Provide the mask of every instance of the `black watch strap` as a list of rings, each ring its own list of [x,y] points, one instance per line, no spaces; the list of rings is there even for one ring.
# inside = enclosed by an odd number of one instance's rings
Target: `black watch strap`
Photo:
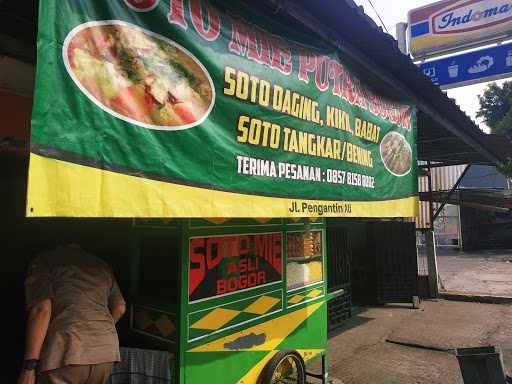
[[[28,359],[23,361],[23,369],[28,370],[33,370],[37,369],[39,362],[39,360],[37,359]]]

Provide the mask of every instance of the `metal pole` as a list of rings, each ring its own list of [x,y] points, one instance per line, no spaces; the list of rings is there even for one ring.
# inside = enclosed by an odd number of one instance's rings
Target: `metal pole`
[[[432,186],[432,179],[430,163],[428,161],[428,188],[430,197],[429,208],[430,225],[425,234],[426,247],[427,253],[429,292],[431,298],[437,298],[439,295],[439,287],[437,263],[436,246],[434,227],[433,195]]]
[[[408,24],[404,22],[403,22],[396,24],[396,36],[399,50],[405,55],[408,55],[407,42],[407,32]]]
[[[433,224],[434,218],[433,198],[432,181],[432,173],[431,162],[427,160],[427,181],[429,197],[429,225],[430,229],[434,229],[434,222]]]
[[[472,164],[468,164],[470,165],[467,165],[462,173],[442,203],[438,208],[433,217],[433,221],[435,221],[453,194],[457,189],[459,185],[470,168]]]

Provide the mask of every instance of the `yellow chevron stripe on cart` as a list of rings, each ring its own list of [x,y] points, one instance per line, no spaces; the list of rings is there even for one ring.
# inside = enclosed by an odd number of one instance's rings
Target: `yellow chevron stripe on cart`
[[[240,349],[240,351],[274,351],[282,342],[289,335],[321,306],[325,302],[321,301],[280,317],[276,320],[271,320],[211,342],[189,350],[186,352],[233,352],[224,346],[232,343],[241,337],[249,335],[252,333],[266,335],[266,343],[246,349]]]
[[[213,330],[217,330],[219,329],[243,313],[255,315],[262,315],[270,311],[276,304],[280,302],[280,299],[267,296],[261,296],[256,301],[252,302],[249,306],[242,310],[235,310],[228,308],[217,308],[210,312],[190,326],[192,329]]]

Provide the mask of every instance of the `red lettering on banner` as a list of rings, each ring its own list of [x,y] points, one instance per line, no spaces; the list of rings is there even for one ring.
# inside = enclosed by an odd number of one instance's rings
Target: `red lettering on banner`
[[[355,78],[354,77],[354,82],[353,80],[354,85],[356,104],[359,105],[359,106],[364,109],[368,109],[367,108],[366,98],[363,92],[361,84],[359,79]]]
[[[411,130],[412,126],[411,120],[412,116],[412,108],[408,106],[406,106],[401,108],[401,126],[405,129],[409,131]]]
[[[271,263],[276,271],[277,271],[280,275],[282,271],[281,256],[282,249],[281,240],[281,233],[277,233],[273,235],[272,242],[272,263]]]
[[[210,270],[216,267],[220,262],[223,256],[222,238],[215,237],[207,239],[206,250],[206,260],[207,268]]]
[[[333,81],[333,86],[332,93],[336,96],[340,97],[342,96],[341,89],[341,82],[342,76],[344,72],[344,67],[335,60],[330,60],[329,63],[329,76]]]
[[[316,53],[312,50],[308,50],[305,48],[300,48],[299,55],[299,68],[298,79],[307,83],[309,83],[309,77],[308,72],[314,72],[316,68]]]
[[[369,101],[369,106],[370,112],[377,116],[379,115],[380,109],[380,101],[379,96],[370,90],[367,90]]]
[[[213,7],[207,2],[206,7],[206,23],[205,23],[203,11],[202,2],[201,0],[190,0],[190,11],[192,23],[196,31],[200,36],[206,40],[210,41],[214,41],[219,37],[220,33],[220,21],[219,16],[215,8]],[[208,26],[206,28],[205,24]]]
[[[225,281],[226,280],[217,280],[216,285],[216,295],[221,295],[225,293],[226,292]]]
[[[264,235],[256,235],[255,238],[254,255],[258,257],[262,258],[266,261],[281,275],[281,234],[266,234]]]
[[[383,99],[381,99],[380,112],[380,117],[384,119],[387,119],[388,115],[388,102]]]
[[[252,272],[260,270],[259,269],[259,258],[247,258],[249,259],[244,259],[240,260],[239,267],[240,273]]]
[[[233,277],[222,279],[216,280],[216,295],[219,295],[232,292],[235,292],[242,289],[255,287],[266,283],[266,274],[263,270],[259,272],[254,272],[244,275],[237,277]]]
[[[226,237],[222,238],[224,243],[225,243],[225,248],[226,250],[222,257],[237,257],[241,255],[240,250],[240,244],[239,237],[228,236],[230,237]]]
[[[273,54],[272,67],[277,69],[284,74],[289,75],[292,71],[292,53],[290,48],[286,42],[282,38],[278,36],[272,36],[272,50]]]
[[[259,52],[258,54],[257,43],[253,45],[249,44],[249,49],[247,57],[252,60],[265,65],[271,66],[271,42],[269,38],[265,34],[260,32],[254,27],[250,33],[253,33],[255,37],[253,39],[255,42],[259,40],[260,44]]]
[[[188,29],[188,26],[185,20],[184,4],[184,0],[170,0],[170,10],[168,15],[168,19],[169,23],[178,25],[184,29]]]
[[[260,64],[274,68],[288,76],[293,70],[293,55],[298,54],[298,80],[309,84],[310,74],[314,73],[315,85],[319,91],[325,92],[331,86],[333,95],[340,97],[350,104],[359,106],[377,116],[410,131],[412,128],[411,123],[412,111],[410,107],[399,104],[394,104],[382,99],[372,91],[363,86],[359,79],[349,73],[342,64],[326,55],[322,55],[312,49],[292,45],[285,39],[280,36],[272,34],[236,16],[226,15],[227,19],[231,21],[231,38],[228,44],[229,51],[235,54]],[[208,41],[215,41],[221,34],[221,21],[218,11],[206,0],[189,0],[188,7],[191,22],[196,32],[204,39]],[[169,23],[177,25],[184,29],[188,29],[188,23],[185,17],[185,0],[169,0],[170,8],[168,16]],[[254,76],[250,79],[258,79]],[[124,0],[130,2],[135,0]],[[154,0],[143,0],[149,2]]]
[[[316,64],[317,63],[316,67],[315,82],[318,89],[324,92],[328,89],[329,85],[328,66],[330,58],[325,55],[317,56]]]
[[[241,20],[237,19],[232,19],[232,37],[228,47],[229,50],[234,53],[241,56],[245,56],[249,59],[261,64],[271,66],[271,53],[270,48],[271,44],[268,38],[261,33],[252,25],[245,26]],[[259,42],[259,53],[258,50],[258,40]]]
[[[193,293],[196,289],[201,283],[204,279],[206,274],[206,269],[204,257],[204,248],[205,238],[195,238],[191,239],[190,246],[190,262],[189,285],[189,294]],[[197,248],[203,248],[203,251],[198,251]]]
[[[273,233],[269,234],[239,235],[190,239],[190,258],[189,273],[190,287],[189,292],[192,301],[194,300],[253,287],[273,281],[281,278],[281,256],[282,252],[281,239],[281,233]],[[201,294],[192,295],[200,285],[207,283],[208,285],[201,289]],[[212,281],[215,275],[221,277]],[[207,271],[215,271],[213,274]],[[230,259],[224,261],[225,257]],[[273,268],[274,272],[268,268]]]
[[[244,273],[248,271],[248,265],[247,267],[248,259],[242,259],[239,264],[240,272],[240,273]]]
[[[391,105],[390,114],[389,120],[393,123],[396,124],[399,122],[399,114],[398,107],[396,104],[392,103]]]
[[[260,257],[264,257],[262,258],[268,259],[268,256],[267,256],[270,251],[270,241],[269,235],[256,235],[255,238],[254,252],[255,256]]]
[[[239,256],[246,255],[250,253],[250,240],[249,236],[238,236],[237,238],[236,236],[237,242],[237,247],[238,249],[237,253]]]
[[[257,273],[257,283],[258,285],[265,284],[266,282],[266,273],[262,271]]]
[[[244,289],[248,287],[248,283],[246,279],[241,276],[239,280],[239,287],[238,285],[237,290],[240,289]]]
[[[227,272],[228,275],[236,274],[238,271],[237,265],[236,262],[230,262]]]
[[[232,292],[237,290],[238,288],[238,278],[229,278],[228,281],[228,288],[227,286],[228,292]]]
[[[355,99],[355,94],[353,88],[353,82],[351,77],[348,71],[344,71],[343,75],[342,92],[342,98],[344,99],[351,104],[355,104],[356,98]]]

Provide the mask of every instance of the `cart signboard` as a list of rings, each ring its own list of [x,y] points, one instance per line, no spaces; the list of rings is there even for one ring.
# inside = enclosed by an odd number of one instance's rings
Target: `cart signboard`
[[[417,210],[416,127],[415,107],[407,100],[388,98],[376,91],[348,59],[316,37],[291,28],[254,11],[246,2],[183,0],[170,1],[149,0],[99,1],[47,0],[40,4],[36,93],[33,114],[27,216],[122,217],[226,217],[316,217],[320,216],[383,217],[415,216]]]
[[[408,20],[410,28],[410,50],[414,57],[434,56],[451,51],[457,51],[476,46],[481,46],[497,40],[501,40],[511,35],[512,27],[512,4],[506,0],[443,0],[409,11]]]
[[[327,383],[327,301],[341,292],[329,292],[327,286],[326,220],[317,220],[311,225],[310,220],[291,219],[276,224],[274,219],[256,222],[250,227],[245,220],[220,221],[208,225],[196,219],[175,219],[177,226],[140,225],[139,220],[134,222],[132,243],[134,248],[130,253],[135,295],[131,304],[130,330],[138,336],[130,340],[133,346],[154,350],[163,350],[173,354],[168,363],[174,378],[169,383],[243,383],[243,384],[306,383],[306,365],[308,373],[316,372],[319,382]],[[309,372],[312,363],[321,359],[322,365]]]
[[[189,288],[189,298],[190,302],[220,296],[271,284],[282,280],[281,273],[281,233],[232,235],[207,237],[199,237],[190,239]]]

